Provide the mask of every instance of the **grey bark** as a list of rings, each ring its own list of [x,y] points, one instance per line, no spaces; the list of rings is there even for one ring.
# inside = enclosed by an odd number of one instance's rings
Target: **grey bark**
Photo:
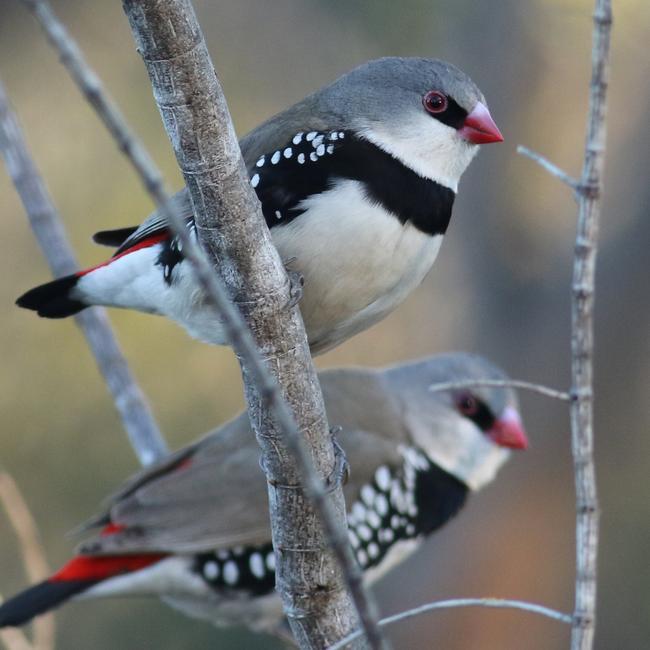
[[[572,288],[572,385],[571,422],[577,506],[576,537],[576,573],[575,606],[571,645],[572,650],[590,650],[593,646],[595,630],[599,509],[593,452],[594,438],[593,421],[593,317],[595,290],[595,268],[601,204],[606,137],[606,95],[609,78],[609,58],[612,12],[610,0],[595,0],[592,58],[592,72],[585,152],[580,184],[577,190],[579,209]]]
[[[335,473],[337,464],[320,391],[292,286],[266,228],[256,196],[250,186],[228,110],[192,7],[189,1],[124,0],[123,5],[148,71],[164,123],[191,195],[200,240],[251,330],[266,367],[282,388],[282,393],[294,415],[318,476],[322,482]],[[317,513],[302,487],[311,475],[300,470],[292,455],[287,437],[269,408],[271,389],[254,381],[259,372],[248,355],[236,345],[243,373],[250,418],[262,450],[262,464],[267,474],[273,542],[276,553],[276,584],[295,637],[302,648],[323,648],[353,631],[358,619],[338,563],[329,548]],[[343,554],[350,560],[351,554],[345,539],[345,506],[341,487],[335,484],[319,505],[332,515],[330,524]],[[377,631],[372,646],[379,647],[382,639]]]
[[[166,455],[168,451],[165,441],[154,419],[145,397],[134,379],[111,328],[106,312],[100,308],[91,308],[75,316],[75,320],[85,336],[100,371],[106,381],[131,444],[140,462],[146,465]],[[31,227],[54,275],[58,276],[72,273],[79,268],[53,201],[30,155],[16,117],[11,109],[2,83],[0,83],[0,152],[4,158],[8,172],[24,205]]]
[[[603,174],[606,145],[606,125],[607,91],[609,79],[610,37],[613,22],[611,0],[595,0],[590,91],[585,150],[581,177],[576,179],[550,161],[524,147],[519,147],[518,151],[538,163],[547,171],[572,189],[579,205],[571,293],[571,385],[570,396],[571,436],[576,494],[576,568],[574,612],[572,622],[571,650],[591,650],[594,644],[596,613],[599,509],[594,458],[593,395],[593,377],[595,270],[599,224],[602,207]]]

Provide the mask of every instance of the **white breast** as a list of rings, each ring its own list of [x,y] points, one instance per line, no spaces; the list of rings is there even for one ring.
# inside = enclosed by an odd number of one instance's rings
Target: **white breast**
[[[429,236],[409,224],[404,225],[379,204],[367,198],[362,183],[345,179],[325,193],[305,200],[300,206],[305,212],[295,220],[272,230],[274,242],[284,260],[294,260],[290,267],[304,275],[305,283],[301,309],[313,352],[321,353],[382,319],[403,301],[421,282],[435,260],[443,236]]]

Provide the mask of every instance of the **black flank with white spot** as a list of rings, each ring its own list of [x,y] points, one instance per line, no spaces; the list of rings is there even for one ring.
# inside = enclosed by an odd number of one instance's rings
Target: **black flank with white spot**
[[[271,592],[275,586],[275,567],[273,549],[271,544],[253,547],[239,548],[231,550],[200,554],[196,556],[194,570],[212,587],[216,590],[232,589],[245,591],[255,596],[261,596]]]
[[[183,260],[183,256],[180,251],[179,245],[179,241],[177,237],[173,237],[162,242],[162,250],[158,257],[157,262],[163,269],[163,276],[167,285],[171,285],[172,279],[172,272],[175,266]]]
[[[378,469],[372,482],[363,486],[351,508],[348,519],[350,541],[360,567],[365,570],[378,566],[396,543],[430,534],[444,524],[460,510],[468,494],[467,486],[429,460],[421,450],[409,449],[405,456],[405,464],[399,468],[382,467]],[[272,544],[233,549],[196,555],[194,570],[216,591],[231,589],[248,592],[254,596],[262,596],[271,592],[275,585],[275,566]]]
[[[176,236],[165,239],[161,242],[162,246],[162,250],[158,256],[156,263],[162,267],[164,280],[167,285],[172,285],[172,272],[176,265],[183,261],[184,257],[181,251],[181,242]],[[190,234],[196,238],[196,227],[193,220],[188,220],[187,225],[190,230]]]

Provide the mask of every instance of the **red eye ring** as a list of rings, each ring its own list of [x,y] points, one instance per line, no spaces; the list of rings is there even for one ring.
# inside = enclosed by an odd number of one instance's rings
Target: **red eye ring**
[[[448,106],[448,98],[442,92],[433,90],[428,92],[427,92],[423,98],[423,105],[428,112],[432,114],[438,114],[444,112]]]
[[[471,417],[476,416],[479,410],[479,404],[477,398],[469,393],[462,393],[457,395],[455,399],[456,406],[460,413],[467,417]]]

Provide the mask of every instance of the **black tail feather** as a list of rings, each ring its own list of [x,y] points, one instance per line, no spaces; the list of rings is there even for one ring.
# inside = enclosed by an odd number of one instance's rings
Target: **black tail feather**
[[[95,585],[98,581],[91,580],[63,581],[52,581],[46,580],[27,589],[0,605],[0,627],[19,626],[27,623],[36,616],[55,608],[73,596],[78,594]]]
[[[80,278],[74,273],[31,289],[16,300],[16,304],[21,307],[35,311],[42,317],[51,318],[63,318],[77,313],[89,306],[70,297],[70,292]]]
[[[127,227],[119,229],[100,231],[93,235],[93,241],[98,244],[107,246],[116,247],[121,246],[124,241],[137,230],[137,227]]]

